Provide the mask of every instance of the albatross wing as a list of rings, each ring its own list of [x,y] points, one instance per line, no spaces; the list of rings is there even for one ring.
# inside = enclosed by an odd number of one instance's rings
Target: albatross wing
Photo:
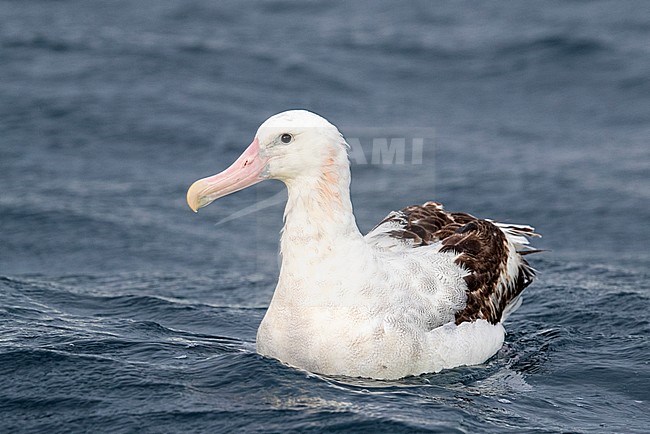
[[[528,238],[538,236],[531,226],[495,223],[489,220],[477,218],[469,214],[446,211],[440,203],[428,202],[422,205],[409,206],[399,211],[392,212],[365,236],[366,242],[381,249],[397,251],[433,245],[438,247],[440,252],[452,252],[456,254],[455,263],[468,272],[464,278],[467,288],[467,300],[465,308],[455,313],[456,324],[483,319],[495,324],[504,321],[521,303],[520,296],[522,292],[532,281],[535,275],[535,271],[522,256],[537,251],[528,246]]]

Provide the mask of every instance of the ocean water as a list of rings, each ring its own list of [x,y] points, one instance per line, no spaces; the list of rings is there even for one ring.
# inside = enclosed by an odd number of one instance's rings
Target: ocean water
[[[650,3],[643,1],[412,2],[140,0],[136,1],[0,0],[0,432],[494,432],[647,432],[650,426],[650,252]],[[545,236],[534,244],[548,251],[530,258],[540,277],[526,292],[522,307],[508,319],[505,347],[485,364],[388,382],[314,375],[259,356],[254,351],[255,334],[270,299],[278,273],[277,244],[282,221],[282,185],[271,181],[222,199],[195,216],[185,205],[185,190],[196,179],[220,171],[238,156],[266,117],[289,108],[306,108],[326,116],[346,134],[359,134],[369,156],[369,137],[385,131],[434,131],[418,164],[353,164],[352,196],[360,229],[368,231],[391,210],[428,200],[442,201],[447,208],[503,221],[532,224]],[[234,213],[272,197],[267,208],[228,220]]]

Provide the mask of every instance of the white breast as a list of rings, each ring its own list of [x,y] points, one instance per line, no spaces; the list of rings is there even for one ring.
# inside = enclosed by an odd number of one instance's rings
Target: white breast
[[[463,308],[466,299],[465,272],[453,262],[454,254],[439,254],[437,246],[426,247],[406,254],[374,249],[361,240],[348,240],[313,258],[308,248],[301,249],[282,271],[272,302],[258,331],[257,342],[258,352],[290,364],[318,373],[383,378],[395,378],[427,372],[433,372],[461,364],[482,362],[496,351],[503,342],[503,328],[483,321],[457,326],[453,324],[455,312]],[[475,341],[478,336],[483,344],[477,346]]]

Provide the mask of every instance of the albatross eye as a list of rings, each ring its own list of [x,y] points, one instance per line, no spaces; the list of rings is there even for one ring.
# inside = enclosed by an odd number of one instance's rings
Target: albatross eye
[[[290,143],[293,137],[289,134],[285,133],[286,134],[282,134],[280,138],[281,142],[286,144]]]

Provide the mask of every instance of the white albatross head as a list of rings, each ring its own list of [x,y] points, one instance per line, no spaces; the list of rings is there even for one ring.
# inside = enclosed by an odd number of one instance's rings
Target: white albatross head
[[[296,182],[312,180],[325,186],[325,191],[330,190],[327,186],[338,183],[339,173],[348,167],[347,144],[338,129],[321,116],[305,110],[291,110],[274,115],[265,121],[259,128],[253,141],[243,153],[229,168],[218,174],[198,180],[192,184],[187,193],[187,201],[190,208],[195,212],[219,198],[253,185],[266,179],[278,179],[289,185]]]

